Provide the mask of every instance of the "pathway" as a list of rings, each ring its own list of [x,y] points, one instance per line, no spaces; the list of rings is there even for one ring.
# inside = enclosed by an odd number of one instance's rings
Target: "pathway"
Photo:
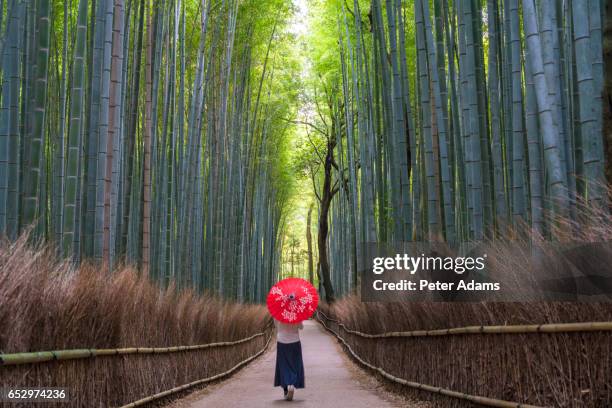
[[[304,323],[304,328],[301,333],[306,380],[306,389],[296,390],[293,402],[284,401],[281,388],[272,386],[274,373],[276,348],[273,344],[265,354],[228,380],[196,392],[172,405],[176,407],[207,408],[265,408],[278,406],[306,408],[374,408],[405,407],[408,403],[386,393],[375,379],[356,367],[344,354],[337,342],[317,323],[311,320]]]

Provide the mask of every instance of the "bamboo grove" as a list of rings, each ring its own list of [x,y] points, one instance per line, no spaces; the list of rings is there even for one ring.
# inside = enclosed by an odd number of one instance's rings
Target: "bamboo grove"
[[[296,64],[287,43],[286,25],[292,9],[286,1],[229,0],[1,0],[0,5],[1,55],[0,130],[0,233],[12,240],[28,229],[32,239],[44,238],[56,246],[61,256],[102,263],[110,268],[121,262],[134,263],[162,285],[190,286],[240,300],[259,300],[275,278],[280,247],[279,241],[290,187],[286,170],[287,118],[294,115],[296,103]]]
[[[104,264],[109,271],[119,263],[135,264],[163,286],[193,287],[240,300],[260,300],[282,269],[284,253],[293,275],[301,241],[293,230],[296,207],[308,208],[306,232],[309,277],[322,285],[329,301],[357,285],[361,242],[435,241],[457,246],[471,242],[520,236],[556,239],[565,219],[576,225],[597,222],[583,217],[580,205],[608,212],[606,177],[612,169],[603,152],[612,145],[603,121],[610,103],[602,98],[606,76],[603,39],[606,8],[601,0],[80,0],[0,0],[0,234],[12,240],[24,233],[52,244],[61,257]],[[315,206],[300,202],[300,178],[312,184]],[[307,18],[310,32],[298,35],[290,27]],[[307,4],[310,16],[299,15],[299,5]]]
[[[357,285],[357,264],[361,242],[434,241],[456,245],[520,233],[552,239],[559,220],[591,222],[580,218],[578,202],[608,212],[605,173],[602,96],[604,81],[602,25],[605,10],[600,0],[414,0],[317,1],[319,12],[314,15],[314,37],[328,41],[323,47],[334,47],[337,52],[325,54],[315,46],[312,52],[322,58],[313,68],[321,83],[312,85],[319,103],[310,128],[330,124],[334,162],[332,179],[337,180],[339,198],[332,202],[330,212],[329,248],[320,249],[326,259],[330,251],[331,265],[320,269],[328,300],[333,300],[335,292],[346,293]]]

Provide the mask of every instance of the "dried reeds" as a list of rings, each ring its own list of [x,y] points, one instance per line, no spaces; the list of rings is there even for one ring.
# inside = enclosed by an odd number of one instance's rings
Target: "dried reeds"
[[[316,319],[343,344],[351,356],[364,366],[379,373],[381,376],[398,384],[402,384],[411,388],[458,399],[475,403],[479,405],[503,408],[539,408],[539,407],[527,404],[523,404],[491,398],[472,395],[426,384],[410,381],[393,375],[389,373],[382,368],[374,365],[363,359],[356,353],[348,342],[339,334],[330,328],[328,324],[334,322],[341,326],[343,324],[334,319],[331,319],[318,309]]]
[[[331,319],[327,324],[335,331],[341,334],[357,355],[375,367],[379,367],[397,378],[467,394],[542,406],[569,407],[602,407],[612,405],[612,390],[609,385],[612,378],[612,331],[591,332],[471,334],[467,335],[369,338],[345,330]],[[612,321],[612,305],[608,303],[575,303],[563,302],[551,303],[445,303],[440,302],[398,303],[363,303],[354,295],[337,302],[331,307],[325,304],[320,306],[326,315],[343,323],[350,329],[371,334],[378,333],[437,330],[455,327],[476,326],[548,324],[592,321]],[[398,391],[423,399],[435,400],[438,406],[451,407],[466,406],[467,402],[408,387],[400,387]]]
[[[12,353],[51,350],[174,347],[240,340],[265,330],[269,320],[263,306],[231,304],[208,296],[199,296],[190,291],[176,292],[172,287],[162,290],[138,275],[134,269],[125,267],[110,275],[89,264],[74,269],[70,264],[56,261],[48,249],[28,247],[26,237],[15,242],[2,244],[0,254],[0,353]],[[0,367],[0,387],[65,387],[69,389],[70,406],[118,406],[226,371],[261,350],[269,336],[259,336],[251,340],[227,347],[216,347],[168,353],[126,354]]]
[[[442,395],[434,390],[445,389],[458,393],[540,406],[567,407],[612,407],[612,346],[612,311],[610,279],[612,275],[612,220],[609,207],[594,207],[579,198],[573,203],[578,217],[574,220],[556,218],[548,223],[552,229],[544,236],[524,225],[480,244],[474,249],[487,254],[487,274],[497,280],[512,284],[529,301],[515,302],[399,302],[391,303],[361,302],[357,295],[346,297],[332,305],[322,304],[319,308],[332,319],[326,321],[331,330],[341,335],[354,353],[372,366],[382,369],[392,377],[415,385],[424,384],[435,388],[396,386],[398,391],[423,399],[434,400],[441,407],[471,406],[468,402]],[[531,290],[543,282],[552,282],[542,296]],[[612,186],[604,186],[608,196],[608,203],[612,202]],[[585,322],[609,322],[586,325]]]

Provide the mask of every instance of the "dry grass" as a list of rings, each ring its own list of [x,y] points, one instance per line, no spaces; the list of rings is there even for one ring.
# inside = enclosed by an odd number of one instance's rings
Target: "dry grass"
[[[369,339],[347,333],[332,322],[327,322],[331,327],[347,340],[356,353],[367,361],[400,378],[471,394],[542,406],[567,407],[606,407],[612,405],[612,332],[538,334],[484,335],[461,335],[429,337]],[[355,296],[336,302],[332,307],[321,305],[324,312],[342,322],[349,328],[368,333],[448,328],[472,325],[483,325],[599,321],[612,321],[612,304],[547,303],[363,303]],[[471,406],[466,403],[397,385],[396,390],[408,396],[430,400],[442,407]]]
[[[201,344],[242,339],[262,330],[270,320],[263,306],[233,304],[206,296],[198,296],[188,290],[178,293],[172,288],[161,290],[127,266],[109,275],[90,265],[84,265],[76,269],[65,263],[56,261],[48,249],[29,247],[23,237],[14,244],[3,243],[0,250],[0,352],[7,353],[78,348],[156,347]],[[235,346],[165,354],[115,356],[27,365],[0,367],[0,386],[60,386],[70,388],[71,406],[117,406],[186,383],[225,371],[262,348],[267,338],[263,336]]]
[[[571,276],[563,289],[569,290],[562,299],[575,301],[481,302],[417,302],[389,303],[361,302],[358,296],[350,296],[331,305],[320,305],[323,312],[345,324],[348,328],[366,333],[440,329],[478,325],[507,325],[612,321],[611,287],[612,269],[612,221],[609,208],[593,208],[582,201],[575,201],[577,222],[557,218],[546,238],[523,226],[520,233],[509,230],[504,236],[480,244],[475,250],[488,255],[487,275],[511,285],[536,299],[543,294],[532,290],[538,280]],[[483,334],[427,337],[369,339],[345,332],[333,322],[328,321],[330,328],[339,333],[363,359],[397,377],[470,394],[542,406],[565,407],[612,407],[612,332],[530,334]],[[432,401],[436,406],[447,407],[472,406],[465,402],[390,383],[392,389],[404,395]],[[608,203],[612,203],[612,187],[607,186]],[[585,293],[600,293],[596,296],[584,296]]]

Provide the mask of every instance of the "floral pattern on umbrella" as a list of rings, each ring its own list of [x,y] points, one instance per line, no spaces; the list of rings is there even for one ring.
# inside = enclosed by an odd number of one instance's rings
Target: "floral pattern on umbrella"
[[[299,278],[288,278],[279,282],[272,287],[267,298],[267,305],[270,312],[275,319],[285,323],[296,323],[308,319],[314,312],[318,304],[318,295],[316,289],[306,280]]]

